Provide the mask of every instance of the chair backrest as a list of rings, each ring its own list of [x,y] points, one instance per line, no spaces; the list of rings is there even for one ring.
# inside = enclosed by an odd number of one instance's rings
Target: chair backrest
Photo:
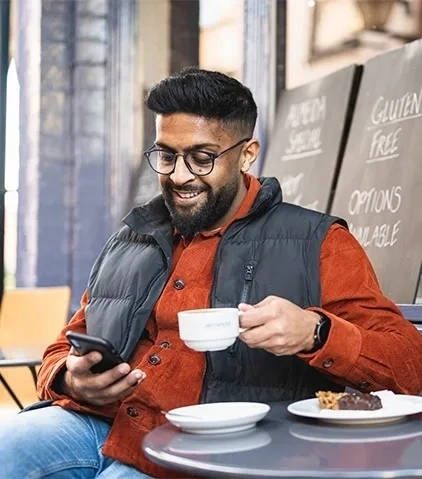
[[[418,324],[422,323],[422,304],[398,304],[398,306],[405,318],[413,323]]]
[[[68,320],[71,291],[69,286],[20,288],[5,290],[0,310],[0,347],[26,346],[33,345],[47,345],[53,342]]]

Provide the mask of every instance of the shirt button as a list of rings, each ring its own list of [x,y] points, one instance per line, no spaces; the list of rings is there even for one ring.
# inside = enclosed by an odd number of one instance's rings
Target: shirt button
[[[171,347],[171,345],[169,341],[164,341],[160,343],[161,348],[165,348],[167,349]]]
[[[153,354],[149,356],[148,361],[151,365],[157,365],[161,363],[161,357],[157,354]]]
[[[362,382],[358,384],[360,385],[358,385],[360,389],[365,389],[369,387],[369,382],[365,381]]]
[[[323,363],[323,367],[328,368],[330,368],[333,364],[334,363],[333,359],[330,358],[330,359],[325,360]]]
[[[127,407],[126,412],[130,417],[135,417],[139,416],[139,413],[137,409],[133,407]]]
[[[184,289],[185,285],[184,281],[180,279],[176,279],[173,284],[175,289],[180,290]]]

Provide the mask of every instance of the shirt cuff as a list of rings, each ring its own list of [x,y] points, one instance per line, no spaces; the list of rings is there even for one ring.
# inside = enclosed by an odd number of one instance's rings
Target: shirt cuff
[[[347,321],[340,318],[333,314],[328,312],[321,308],[311,307],[306,310],[322,314],[329,318],[331,322],[330,331],[326,342],[321,349],[309,354],[303,353],[296,354],[311,366],[325,373],[335,376],[344,378],[357,361],[360,354],[362,343],[362,338],[361,333],[358,327]]]
[[[58,386],[58,382],[63,376],[66,370],[66,364],[67,356],[57,361],[48,378],[47,385],[46,383],[45,389],[48,395],[48,399],[58,400],[68,398]]]

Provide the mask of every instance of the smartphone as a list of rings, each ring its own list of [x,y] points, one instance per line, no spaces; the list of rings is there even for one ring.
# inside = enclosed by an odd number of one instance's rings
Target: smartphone
[[[96,350],[102,354],[102,360],[98,363],[92,366],[90,369],[92,373],[96,374],[104,372],[124,362],[118,352],[111,343],[104,339],[79,333],[69,331],[65,333],[69,342],[78,353],[80,355],[84,355]]]

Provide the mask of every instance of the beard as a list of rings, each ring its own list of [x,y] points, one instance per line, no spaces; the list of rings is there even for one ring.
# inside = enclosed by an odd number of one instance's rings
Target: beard
[[[198,232],[211,229],[229,210],[239,190],[239,179],[235,177],[229,182],[222,186],[219,190],[215,191],[208,185],[204,185],[202,188],[194,187],[187,185],[182,188],[177,188],[171,180],[166,181],[162,190],[163,198],[170,215],[173,225],[180,233],[184,238],[191,240]],[[173,196],[173,190],[177,190],[185,192],[198,192],[205,193],[206,197],[205,200],[201,199],[201,203],[195,206],[181,207],[176,205]]]

